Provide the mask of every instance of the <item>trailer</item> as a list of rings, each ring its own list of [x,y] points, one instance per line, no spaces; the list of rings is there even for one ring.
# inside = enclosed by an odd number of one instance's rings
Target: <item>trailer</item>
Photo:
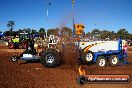
[[[112,66],[116,66],[120,64],[118,63],[121,63],[126,64],[127,62],[126,57],[128,56],[127,53],[127,43],[124,39],[123,41],[120,37],[120,39],[116,41],[101,41],[85,42],[79,42],[79,47],[81,51],[80,57],[80,61],[85,64],[98,63],[96,64],[102,67],[108,65]]]

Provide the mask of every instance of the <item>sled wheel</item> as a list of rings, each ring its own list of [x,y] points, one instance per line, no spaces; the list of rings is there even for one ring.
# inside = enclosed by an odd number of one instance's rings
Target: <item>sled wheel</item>
[[[12,56],[11,59],[12,62],[17,62],[18,60],[19,59],[15,56]]]
[[[111,55],[109,59],[108,60],[110,66],[117,66],[119,62],[119,59],[117,55]]]
[[[106,58],[103,56],[99,56],[97,59],[97,65],[101,67],[102,67],[106,66],[107,62]]]
[[[48,67],[52,67],[50,68],[55,67],[56,67],[61,64],[59,52],[57,50],[53,49],[48,49],[46,50],[41,52],[40,59],[40,60],[43,65],[43,66]]]

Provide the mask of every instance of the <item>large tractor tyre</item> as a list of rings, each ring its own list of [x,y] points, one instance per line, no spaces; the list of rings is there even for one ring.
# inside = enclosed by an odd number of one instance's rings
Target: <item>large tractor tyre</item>
[[[107,61],[105,57],[104,56],[100,56],[97,58],[97,62],[96,62],[98,66],[103,67],[105,67],[107,65]]]
[[[15,44],[13,42],[9,42],[8,45],[9,49],[14,49],[15,48]]]
[[[82,58],[82,63],[85,64],[92,64],[94,59],[94,53],[92,51],[88,51],[88,52],[83,53]]]
[[[18,61],[18,57],[14,56],[12,56],[11,59],[12,62],[17,62]]]
[[[109,65],[112,66],[117,66],[119,62],[119,60],[118,55],[111,55],[109,59],[108,60]]]
[[[14,49],[19,49],[19,43],[14,43],[15,47],[14,45]]]
[[[54,49],[48,49],[46,50],[41,52],[40,56],[40,60],[44,67],[49,67],[50,68],[59,66],[61,63],[61,61],[60,56],[58,51]]]

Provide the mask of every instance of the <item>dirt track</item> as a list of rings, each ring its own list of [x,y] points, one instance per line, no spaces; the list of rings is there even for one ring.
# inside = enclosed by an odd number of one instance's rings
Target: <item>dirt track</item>
[[[76,62],[75,52],[72,52],[72,50],[69,51],[69,49],[65,49],[63,54],[64,58],[63,58],[65,63],[59,67],[55,68],[46,68],[42,66],[39,62],[37,62],[31,63],[33,62],[27,63],[23,61],[19,61],[16,63],[12,63],[9,58],[13,53],[8,52],[8,54],[3,52],[1,52],[0,59],[0,88],[132,88],[132,82],[129,84],[89,84],[83,85],[81,86],[76,83],[76,78],[78,75],[78,65]],[[86,71],[87,74],[130,74],[132,78],[132,64],[128,64],[126,65],[114,67],[105,67],[103,68],[95,66],[97,65],[87,66],[83,66]],[[129,63],[130,62],[132,62],[132,51],[128,51],[129,58],[128,56]],[[0,49],[2,49],[1,47]],[[19,55],[19,52],[18,53]]]

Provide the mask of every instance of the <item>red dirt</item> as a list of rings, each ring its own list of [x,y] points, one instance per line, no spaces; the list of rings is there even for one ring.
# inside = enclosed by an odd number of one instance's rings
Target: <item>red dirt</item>
[[[1,52],[0,55],[0,88],[132,88],[132,82],[128,84],[86,84],[81,86],[77,84],[76,79],[79,74],[78,71],[78,66],[75,54],[71,49],[65,49],[63,55],[64,63],[60,66],[56,68],[46,68],[41,65],[42,64],[38,62],[30,63],[26,63],[23,61],[19,61],[16,63],[12,63],[9,58],[11,58],[9,57],[15,53],[8,52],[8,53]],[[83,65],[84,69],[86,70],[86,74],[130,74],[132,78],[132,64],[128,64],[123,66],[111,67],[109,66],[101,68],[102,67],[98,67],[95,65],[89,66]],[[132,62],[132,51],[128,51],[129,58],[128,56],[129,63],[130,62]],[[1,47],[0,49],[2,49]],[[19,55],[19,52],[18,53]]]

